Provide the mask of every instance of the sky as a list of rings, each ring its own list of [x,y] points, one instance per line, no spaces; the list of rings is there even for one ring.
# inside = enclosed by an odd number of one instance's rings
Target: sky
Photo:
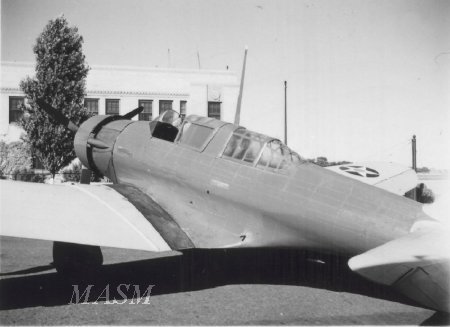
[[[288,145],[305,158],[324,156],[329,160],[370,161],[387,161],[411,165],[411,137],[417,135],[418,166],[450,169],[450,82],[450,1],[416,0],[371,1],[367,0],[304,1],[298,0],[141,0],[1,0],[1,61],[35,61],[32,49],[36,39],[49,20],[63,14],[71,25],[76,25],[84,39],[84,52],[89,65],[108,65],[187,68],[197,69],[199,53],[201,69],[223,70],[228,66],[240,76],[245,46],[249,48],[240,124],[250,129],[284,139],[284,81],[287,81]]]

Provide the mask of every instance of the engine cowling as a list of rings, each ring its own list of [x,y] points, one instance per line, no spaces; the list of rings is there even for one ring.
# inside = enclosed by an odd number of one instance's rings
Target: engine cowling
[[[99,115],[90,118],[79,127],[74,139],[74,147],[77,156],[86,167],[115,181],[116,179],[112,161],[114,144],[118,136],[132,121],[118,116]]]

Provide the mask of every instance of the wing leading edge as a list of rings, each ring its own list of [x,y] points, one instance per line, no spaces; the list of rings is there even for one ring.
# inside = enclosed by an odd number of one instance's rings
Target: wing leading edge
[[[1,197],[1,209],[0,234],[6,236],[21,237],[84,244],[161,252],[194,246],[167,213],[155,202],[137,189],[133,189],[133,196],[140,202],[145,204],[145,212],[141,213],[135,203],[130,202],[126,197],[132,190],[124,186],[64,184],[60,185],[52,185],[7,181],[0,181]]]

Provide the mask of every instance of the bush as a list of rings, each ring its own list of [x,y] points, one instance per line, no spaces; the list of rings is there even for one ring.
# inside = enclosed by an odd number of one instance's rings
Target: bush
[[[40,183],[44,183],[46,176],[46,174],[36,174],[33,170],[29,169],[16,169],[10,174],[10,178],[13,180],[19,181],[30,182]]]
[[[431,189],[427,188],[425,184],[421,183],[419,186],[419,191],[420,196],[418,196],[418,201],[422,203],[433,203],[435,199],[435,197],[434,193]]]
[[[61,170],[62,180],[64,182],[78,182],[80,181],[82,168],[83,167],[81,162],[77,159],[75,159],[71,164]],[[101,181],[101,177],[94,173],[91,174],[90,182],[99,182]]]
[[[424,183],[420,183],[413,189],[405,193],[405,197],[407,197],[421,203],[433,203],[435,199],[435,197],[434,193],[431,189],[427,188],[425,184]],[[414,197],[414,193],[416,197],[415,199]]]
[[[0,175],[7,178],[12,175],[20,172],[21,171],[29,171],[31,167],[32,162],[32,158],[29,144],[20,141],[8,143],[3,142],[5,141],[0,141]]]

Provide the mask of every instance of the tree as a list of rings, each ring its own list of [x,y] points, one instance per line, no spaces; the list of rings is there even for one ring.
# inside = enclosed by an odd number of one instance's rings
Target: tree
[[[85,91],[85,81],[89,68],[85,62],[85,57],[82,51],[83,37],[79,35],[76,27],[69,27],[66,18],[63,16],[50,20],[39,37],[33,49],[36,57],[36,74],[34,78],[27,77],[21,81],[20,87],[25,94],[29,105],[22,108],[26,112],[20,123],[27,133],[27,139],[45,168],[54,176],[63,167],[70,163],[76,157],[73,148],[73,134],[64,127],[53,121],[36,103],[36,99],[42,99],[71,119],[74,123],[78,124],[88,118],[89,114],[83,106],[83,102]]]

